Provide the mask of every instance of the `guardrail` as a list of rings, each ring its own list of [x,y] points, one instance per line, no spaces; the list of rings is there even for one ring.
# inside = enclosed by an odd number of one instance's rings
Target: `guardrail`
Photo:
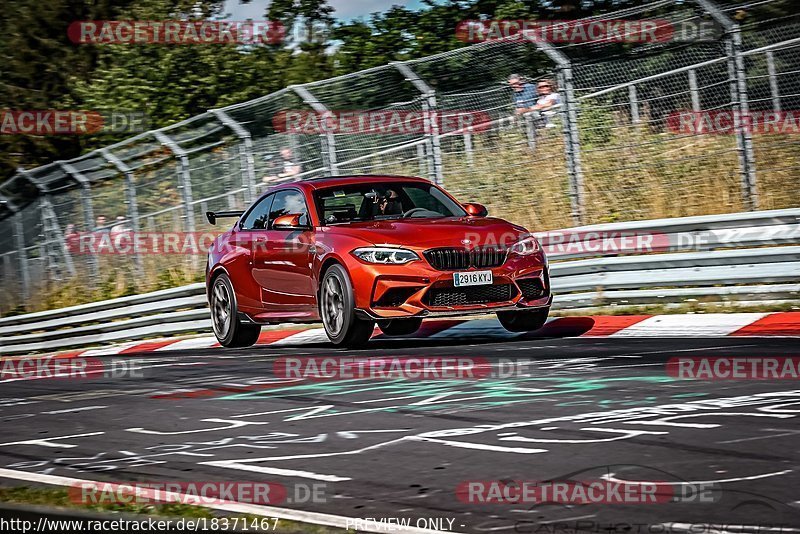
[[[655,303],[675,305],[698,300],[739,304],[800,302],[800,249],[800,209],[778,210],[594,225],[538,234],[550,258],[555,310],[586,310],[609,305],[623,306]],[[0,320],[0,354],[21,354],[211,330],[203,285],[199,283],[176,288],[66,308],[4,318]]]

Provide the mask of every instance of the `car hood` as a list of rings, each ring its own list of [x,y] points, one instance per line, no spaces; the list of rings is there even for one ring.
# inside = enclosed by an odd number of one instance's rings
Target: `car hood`
[[[517,241],[527,232],[524,228],[497,218],[482,218],[465,217],[457,218],[386,220],[358,222],[327,227],[328,232],[357,238],[374,245],[395,245],[424,248],[441,247],[488,246],[500,244],[509,245]]]

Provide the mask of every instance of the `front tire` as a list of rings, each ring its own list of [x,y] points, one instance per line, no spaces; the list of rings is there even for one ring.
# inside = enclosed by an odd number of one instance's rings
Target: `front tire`
[[[502,326],[507,330],[513,332],[526,332],[538,330],[544,325],[548,317],[550,307],[532,310],[498,311],[497,316]]]
[[[330,267],[323,276],[320,288],[320,313],[327,336],[334,345],[348,348],[362,346],[368,342],[374,330],[374,321],[362,319],[356,316],[354,292],[347,272],[341,265],[335,264]]]
[[[254,345],[258,339],[261,329],[261,325],[242,323],[238,318],[238,307],[231,281],[226,274],[221,274],[214,279],[210,294],[209,303],[211,308],[212,324],[215,336],[222,346],[230,348],[248,347]]]
[[[386,321],[379,321],[378,326],[383,333],[388,336],[400,336],[413,334],[418,331],[422,323],[422,318],[412,318],[410,319],[394,319]]]

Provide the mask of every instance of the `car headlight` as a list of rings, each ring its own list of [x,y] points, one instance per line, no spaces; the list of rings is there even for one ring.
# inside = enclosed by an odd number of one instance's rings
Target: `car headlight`
[[[420,259],[416,253],[410,250],[399,248],[377,247],[366,247],[354,250],[353,254],[360,259],[368,263],[383,264],[405,264]]]
[[[521,240],[514,244],[511,248],[511,252],[520,255],[525,256],[533,254],[539,251],[541,247],[540,247],[539,243],[535,237],[531,236]]]

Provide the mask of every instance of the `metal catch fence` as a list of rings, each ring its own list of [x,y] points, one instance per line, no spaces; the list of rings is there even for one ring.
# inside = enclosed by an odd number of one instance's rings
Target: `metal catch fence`
[[[275,181],[361,173],[419,175],[445,186],[461,199],[486,203],[490,212],[540,231],[577,225],[796,207],[800,198],[800,137],[791,134],[792,110],[800,109],[800,14],[792,15],[786,0],[762,0],[720,7],[707,0],[659,0],[646,5],[596,17],[593,21],[650,21],[670,30],[668,39],[643,42],[552,42],[527,36],[482,42],[435,56],[391,64],[340,77],[291,87],[255,100],[207,112],[174,125],[141,134],[74,159],[22,171],[0,185],[0,217],[8,230],[0,235],[1,313],[71,282],[88,286],[128,284],[131,292],[155,289],[161,272],[173,268],[202,272],[203,262],[178,256],[72,254],[69,236],[89,232],[210,232],[202,213],[245,206]],[[323,120],[310,129],[306,120],[334,113],[394,112],[417,121],[413,127],[381,134],[369,128],[349,130],[326,128]],[[549,115],[515,113],[515,91],[506,82],[513,73],[532,81],[551,79],[560,102]],[[697,127],[722,116],[734,121],[726,132],[710,131]],[[448,127],[443,117],[462,114],[480,118],[470,126]],[[756,113],[775,127],[756,129],[745,123]]]

